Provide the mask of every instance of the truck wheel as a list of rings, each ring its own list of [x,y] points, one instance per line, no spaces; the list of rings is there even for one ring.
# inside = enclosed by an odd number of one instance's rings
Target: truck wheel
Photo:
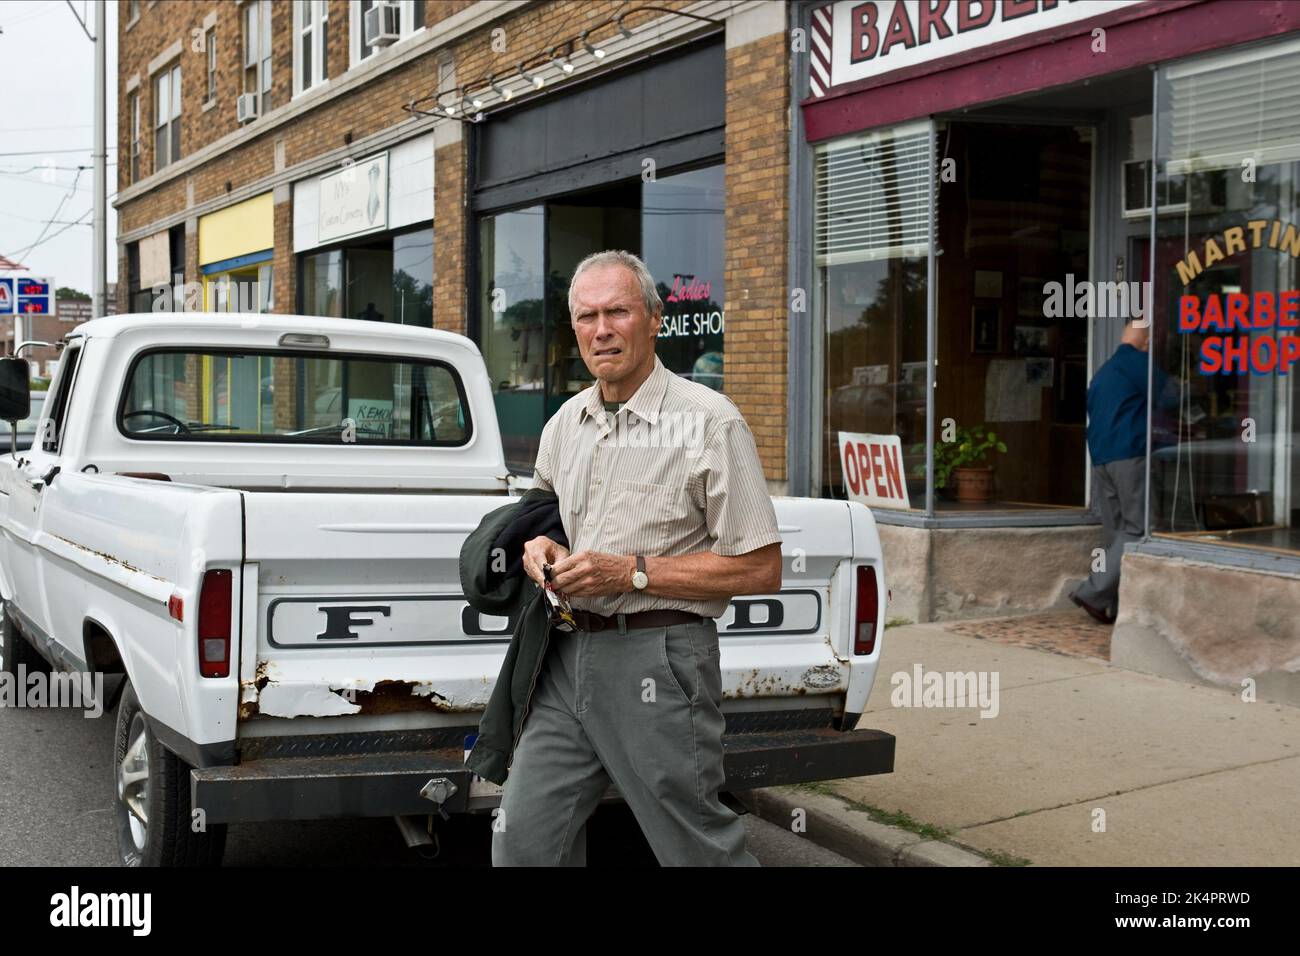
[[[190,809],[190,766],[160,744],[150,730],[132,685],[126,680],[117,710],[113,767],[116,798],[114,807],[120,858],[125,866],[220,866],[226,839],[226,824],[211,824],[196,833],[197,822]]]
[[[48,663],[17,629],[9,616],[5,614],[0,625],[0,671],[17,676],[19,665],[25,666],[25,673],[48,673],[50,668]]]

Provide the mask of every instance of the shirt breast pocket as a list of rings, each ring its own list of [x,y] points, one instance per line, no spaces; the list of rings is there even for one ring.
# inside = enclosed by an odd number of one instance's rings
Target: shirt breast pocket
[[[611,514],[605,524],[610,540],[609,547],[612,553],[660,555],[688,530],[690,522],[689,502],[684,487],[623,480],[614,482],[611,497]]]

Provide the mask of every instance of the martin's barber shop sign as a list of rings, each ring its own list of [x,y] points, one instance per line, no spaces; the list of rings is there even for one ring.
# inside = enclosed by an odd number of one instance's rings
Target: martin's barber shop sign
[[[811,50],[813,96],[822,96],[831,87],[889,73],[1112,12],[1145,0],[845,0],[813,11]]]
[[[1186,292],[1179,297],[1177,322],[1180,335],[1200,334],[1198,372],[1207,375],[1286,375],[1295,372],[1300,358],[1300,290],[1262,290],[1249,293],[1236,288],[1201,294]],[[1223,260],[1252,251],[1271,250],[1300,259],[1300,228],[1276,219],[1257,219],[1226,229],[1191,248],[1176,267],[1176,275],[1184,288]]]

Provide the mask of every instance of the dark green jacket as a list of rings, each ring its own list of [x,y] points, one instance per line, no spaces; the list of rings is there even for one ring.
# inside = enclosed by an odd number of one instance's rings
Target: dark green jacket
[[[523,535],[515,535],[503,556],[491,554],[504,534],[526,508],[537,510],[556,503],[554,493],[531,489],[517,501],[487,514],[465,542],[460,553],[460,574],[463,592],[471,606],[485,614],[513,617],[516,621],[511,641],[480,723],[477,738],[466,763],[469,770],[496,784],[504,784],[515,746],[522,729],[531,695],[543,662],[549,638],[549,606],[541,590],[520,568]],[[502,557],[509,571],[502,571]],[[557,511],[553,524],[559,524]]]

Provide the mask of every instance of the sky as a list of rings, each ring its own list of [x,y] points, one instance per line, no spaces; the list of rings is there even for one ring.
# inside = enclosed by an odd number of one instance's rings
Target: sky
[[[92,276],[92,235],[93,177],[92,173],[94,48],[66,0],[6,0],[0,3],[0,158],[0,253],[24,263],[33,275],[52,278],[56,284],[90,292]],[[112,207],[116,186],[117,2],[109,0],[106,11],[107,61],[107,189],[108,282],[116,281],[116,216]],[[72,5],[94,33],[94,0],[72,0]],[[28,252],[23,251],[40,237],[49,222],[45,241]],[[84,216],[84,225],[66,225]]]

